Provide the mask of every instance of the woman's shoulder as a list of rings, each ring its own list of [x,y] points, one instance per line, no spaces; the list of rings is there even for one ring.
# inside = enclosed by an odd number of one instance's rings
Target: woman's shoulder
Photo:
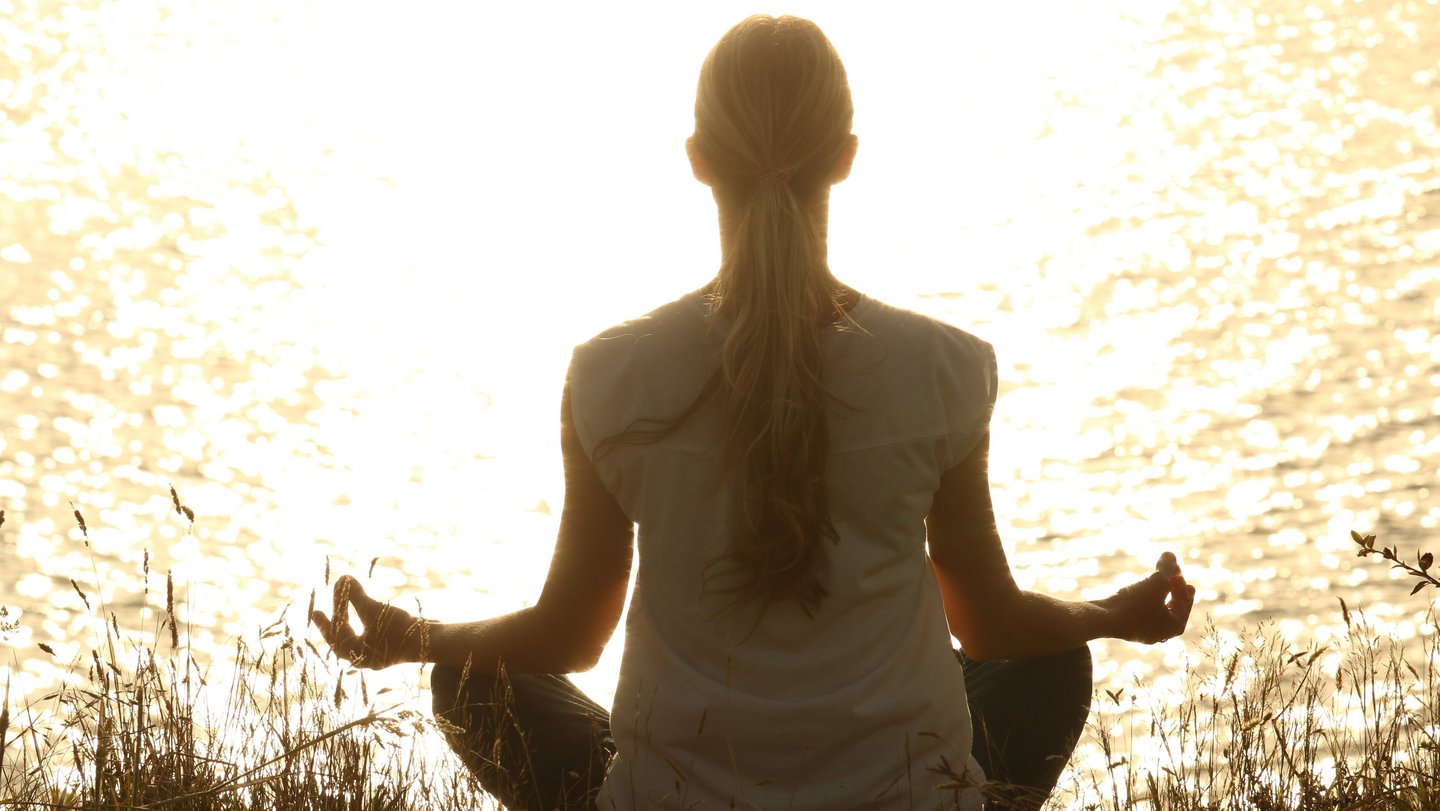
[[[864,332],[885,336],[890,340],[907,340],[916,344],[915,348],[930,347],[944,354],[957,354],[973,357],[993,357],[994,349],[990,343],[969,331],[939,318],[866,296],[851,315]]]
[[[603,345],[619,341],[637,344],[677,330],[692,330],[703,326],[705,307],[703,296],[699,291],[693,291],[639,316],[625,320],[606,328],[580,344],[580,348]]]
[[[664,374],[668,370],[693,364],[706,336],[705,299],[697,290],[660,306],[644,314],[610,326],[575,347],[572,356],[572,375],[583,369],[603,369],[607,376],[616,376],[622,369],[631,368],[637,373]]]

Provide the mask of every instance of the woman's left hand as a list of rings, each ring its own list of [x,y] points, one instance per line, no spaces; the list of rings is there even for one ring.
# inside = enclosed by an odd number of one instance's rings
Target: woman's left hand
[[[1195,587],[1185,582],[1177,558],[1170,552],[1165,552],[1157,563],[1155,572],[1148,577],[1124,588],[1112,596],[1094,602],[1110,614],[1109,636],[1145,644],[1153,644],[1181,635],[1185,629],[1195,600]]]
[[[314,611],[310,618],[335,653],[359,667],[381,669],[395,664],[420,661],[424,652],[427,622],[387,603],[382,603],[368,596],[354,576],[343,575],[334,584],[333,620],[321,611]],[[358,635],[350,623],[349,610],[352,605],[363,627]]]

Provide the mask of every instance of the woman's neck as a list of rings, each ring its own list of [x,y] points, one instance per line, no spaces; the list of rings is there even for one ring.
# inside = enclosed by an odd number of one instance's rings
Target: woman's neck
[[[817,215],[819,235],[818,253],[819,259],[826,267],[826,275],[835,296],[835,302],[840,311],[850,312],[859,301],[860,295],[857,291],[835,278],[828,268],[828,212],[829,188],[825,187],[812,204]],[[731,238],[739,210],[739,204],[729,202],[716,193],[716,198],[722,253],[722,262],[727,259],[732,242]],[[715,291],[719,281],[718,276],[701,290],[707,294]],[[821,318],[828,320],[841,314],[837,312]]]
[[[716,199],[722,258],[727,257],[732,243],[731,237],[739,214],[739,204],[728,202],[717,193]],[[820,260],[828,264],[828,212],[829,188],[825,187],[812,205],[815,209],[820,239],[818,246]]]

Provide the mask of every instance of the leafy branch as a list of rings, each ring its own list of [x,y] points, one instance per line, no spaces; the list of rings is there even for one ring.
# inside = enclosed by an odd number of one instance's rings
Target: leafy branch
[[[1412,596],[1427,586],[1440,587],[1440,581],[1429,572],[1435,560],[1431,552],[1417,553],[1415,564],[1411,565],[1400,557],[1398,548],[1383,546],[1379,549],[1375,549],[1376,535],[1364,535],[1352,530],[1351,535],[1353,541],[1360,547],[1357,556],[1377,555],[1393,563],[1391,569],[1400,569],[1419,580],[1411,591]]]

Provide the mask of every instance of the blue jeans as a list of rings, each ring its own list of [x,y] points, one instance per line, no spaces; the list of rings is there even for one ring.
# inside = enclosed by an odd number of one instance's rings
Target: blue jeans
[[[488,791],[510,809],[549,811],[553,809],[590,809],[615,748],[606,711],[582,693],[567,677],[549,674],[469,674],[463,681],[458,667],[436,666],[431,675],[434,709],[451,746]],[[986,789],[991,809],[1038,809],[1053,788],[1071,754],[1087,719],[1092,691],[1092,664],[1089,649],[1083,646],[1052,656],[1021,660],[973,661],[957,650],[963,668],[974,729],[973,755],[991,782]]]

